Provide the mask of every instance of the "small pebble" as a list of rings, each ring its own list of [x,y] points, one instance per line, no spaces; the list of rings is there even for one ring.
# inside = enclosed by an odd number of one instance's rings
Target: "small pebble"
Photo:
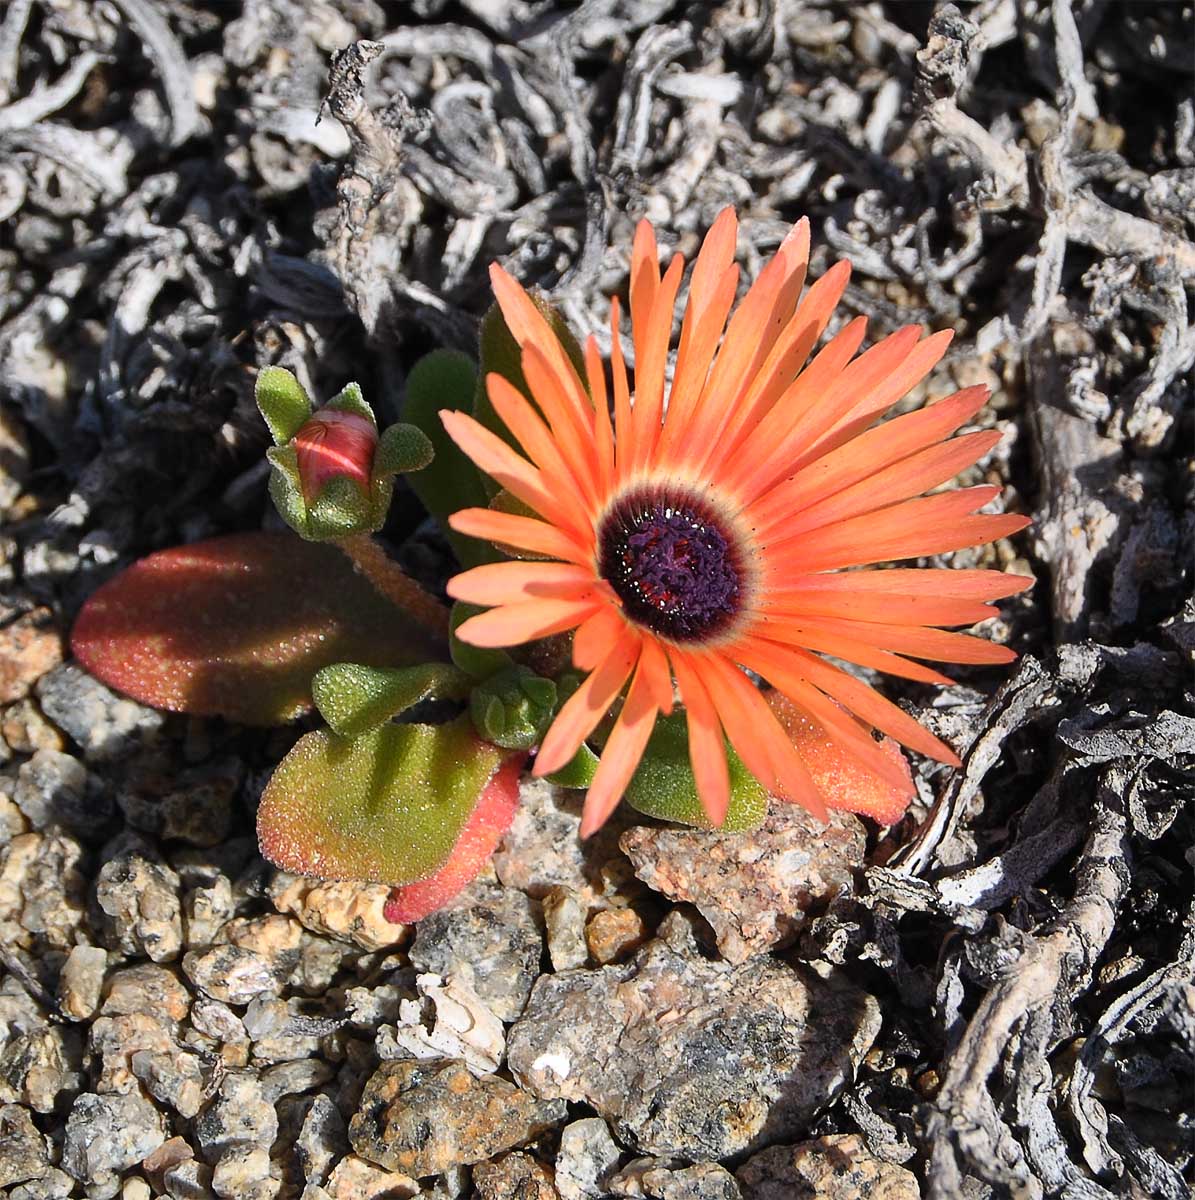
[[[437,911],[418,923],[415,940],[410,949],[410,961],[418,971],[464,980],[500,1021],[514,1021],[522,1011],[539,971],[543,945],[533,902],[523,893],[492,883],[475,883],[463,894],[460,906]]]
[[[24,1105],[41,1114],[49,1114],[62,1106],[82,1086],[82,1052],[80,1032],[72,1027],[45,1026],[17,1034],[8,1041],[0,1052],[0,1102],[12,1102]]]
[[[875,1158],[857,1133],[826,1136],[794,1145],[771,1146],[748,1160],[736,1172],[745,1200],[921,1200],[917,1178],[906,1168]]]
[[[59,752],[65,750],[66,742],[61,732],[47,720],[34,699],[26,698],[9,706],[0,712],[0,733],[11,750],[21,754],[32,754],[42,750]]]
[[[407,1175],[390,1171],[372,1164],[355,1155],[350,1154],[344,1157],[333,1170],[326,1186],[326,1194],[334,1200],[402,1200],[419,1195],[420,1190],[418,1182]]]
[[[17,1104],[2,1104],[0,1110],[0,1189],[43,1176],[50,1167],[49,1140],[36,1128],[29,1110]]]
[[[593,1117],[575,1121],[565,1126],[560,1135],[560,1143],[555,1165],[555,1184],[562,1200],[594,1200],[606,1194],[606,1184],[617,1166],[621,1155],[621,1150],[610,1135],[607,1125],[601,1118]]]
[[[57,990],[57,995],[60,1011],[69,1019],[81,1021],[90,1019],[97,1011],[104,982],[104,974],[107,966],[108,952],[101,947],[80,944],[71,949],[60,973]]]
[[[620,907],[602,910],[594,914],[585,927],[585,936],[590,955],[597,964],[604,965],[624,959],[640,947],[646,939],[649,931],[645,921],[634,908]]]
[[[334,1163],[349,1150],[346,1122],[339,1109],[327,1095],[317,1094],[311,1100],[303,1119],[295,1144],[300,1167],[307,1183],[324,1184]]]
[[[132,848],[117,852],[101,867],[96,886],[96,898],[100,908],[107,915],[111,947],[128,955],[149,957],[154,962],[169,961],[177,957],[182,947],[182,926],[178,875],[163,862],[153,860],[145,850]]]
[[[85,1092],[76,1099],[67,1119],[61,1164],[67,1172],[82,1183],[106,1187],[119,1182],[117,1173],[137,1164],[164,1142],[166,1135],[162,1119],[154,1105],[137,1093],[99,1095]]]
[[[386,921],[382,911],[390,889],[380,885],[356,882],[322,882],[278,871],[270,887],[271,899],[281,912],[294,915],[302,925],[310,931],[353,943],[366,950],[376,950],[399,945],[409,938],[410,927]]]
[[[514,1150],[489,1162],[477,1164],[473,1169],[473,1181],[478,1200],[560,1200],[560,1194],[554,1185],[551,1172],[534,1157]]]
[[[226,1151],[214,1166],[211,1184],[213,1192],[226,1200],[268,1200],[277,1194],[281,1185],[279,1180],[270,1178],[270,1160],[268,1150],[262,1146],[237,1146]]]
[[[98,762],[119,758],[155,738],[163,723],[163,714],[115,693],[74,664],[66,663],[41,677],[36,686],[36,693],[44,714],[80,746],[87,761]]]
[[[205,1161],[215,1164],[232,1148],[244,1145],[257,1145],[267,1148],[273,1144],[278,1132],[278,1118],[274,1106],[266,1098],[260,1079],[250,1073],[229,1072],[222,1080],[217,1096],[199,1115],[194,1122],[194,1131],[199,1150]]]
[[[589,953],[585,933],[586,912],[578,894],[571,889],[560,885],[554,885],[543,895],[542,904],[549,955],[554,972],[584,966],[587,962]]]
[[[104,1015],[118,1015],[148,1012],[174,1022],[183,1021],[189,1010],[191,997],[173,969],[151,964],[141,964],[116,971],[108,978],[105,998],[101,1010]]]
[[[540,1101],[507,1081],[492,1075],[475,1078],[461,1060],[447,1060],[436,1063],[394,1061],[382,1063],[366,1085],[359,1109],[350,1124],[350,1140],[357,1155],[387,1168],[419,1177],[439,1174],[451,1167],[484,1161],[503,1151],[524,1144],[551,1128],[567,1111],[562,1101]]]
[[[210,998],[232,1004],[246,1004],[262,993],[278,993],[280,985],[269,961],[254,951],[231,945],[217,945],[206,951],[190,951],[183,957],[183,968],[188,978]]]

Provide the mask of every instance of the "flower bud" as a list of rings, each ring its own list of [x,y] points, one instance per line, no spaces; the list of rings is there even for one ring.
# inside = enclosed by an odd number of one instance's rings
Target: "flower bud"
[[[359,386],[351,383],[317,412],[294,375],[279,367],[265,367],[258,375],[256,399],[276,445],[266,452],[271,465],[270,494],[284,520],[305,539],[315,541],[337,540],[380,529],[385,520],[397,472],[418,470],[430,463],[432,451],[430,440],[416,427],[399,423],[379,434],[372,408],[364,401]]]
[[[347,478],[359,486],[363,494],[369,495],[374,455],[379,440],[376,427],[372,422],[355,413],[324,409],[307,421],[294,436],[291,443],[297,454],[301,490],[308,505],[314,504],[324,486],[334,478]]]

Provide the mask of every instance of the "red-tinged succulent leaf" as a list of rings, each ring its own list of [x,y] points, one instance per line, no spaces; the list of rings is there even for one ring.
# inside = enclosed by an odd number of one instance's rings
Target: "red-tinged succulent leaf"
[[[829,808],[869,816],[882,825],[892,825],[904,815],[909,798],[865,768],[857,758],[841,750],[830,739],[824,729],[777,691],[773,690],[766,695],[770,705],[789,735]],[[877,746],[911,786],[911,776],[907,762],[895,741],[885,736]]]
[[[350,740],[323,729],[303,736],[280,764],[262,795],[257,824],[262,855],[281,869],[322,879],[360,880],[396,886],[427,879],[444,866],[502,757],[498,750],[475,736],[467,716],[444,725],[388,724]]]
[[[305,542],[293,534],[256,532],[230,535],[160,552],[139,561],[102,587],[85,603],[72,632],[72,650],[85,669],[115,688],[153,707],[264,725],[283,723],[311,707],[311,677],[322,667],[341,660],[382,667],[403,666],[439,656],[439,641],[377,591],[336,547]]]
[[[457,895],[483,869],[512,823],[518,805],[520,776],[527,754],[515,753],[508,757],[488,782],[447,861],[435,874],[420,882],[393,889],[385,903],[383,913],[388,921],[401,924],[413,923],[440,909]]]

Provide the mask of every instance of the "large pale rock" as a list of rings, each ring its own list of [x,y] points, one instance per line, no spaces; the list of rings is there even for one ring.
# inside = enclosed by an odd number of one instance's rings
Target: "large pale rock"
[[[508,1035],[508,1065],[520,1084],[538,1096],[587,1103],[613,1125],[621,1141],[649,1153],[711,1161],[758,1148],[798,1133],[850,1078],[878,1032],[881,1017],[875,999],[844,981],[829,981],[764,957],[738,965],[704,960],[688,949],[653,941],[626,965],[563,972],[539,979],[524,1014]]]

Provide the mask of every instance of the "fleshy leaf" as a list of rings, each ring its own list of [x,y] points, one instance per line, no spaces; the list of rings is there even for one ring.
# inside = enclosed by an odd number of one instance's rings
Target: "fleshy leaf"
[[[516,753],[508,758],[491,777],[447,861],[437,872],[425,880],[394,889],[385,903],[383,914],[391,922],[407,924],[420,920],[441,908],[457,895],[483,869],[512,823],[519,801],[519,782],[525,755]]]
[[[470,680],[463,673],[446,664],[432,663],[404,668],[377,668],[355,663],[336,663],[317,672],[312,682],[314,701],[324,719],[334,732],[345,737],[356,736],[380,725],[424,699],[463,699],[468,693]]]
[[[335,662],[353,661],[372,666],[403,666],[439,656],[439,641],[378,593],[337,548],[303,541],[290,533],[253,533],[230,535],[156,553],[136,563],[96,591],[83,608],[72,632],[72,651],[85,668],[115,688],[158,708],[266,725],[284,722],[305,711],[311,704],[310,681],[316,670]]]
[[[433,462],[435,452],[431,441],[421,429],[409,423],[399,423],[389,427],[382,433],[374,458],[374,475],[417,472],[426,468]]]
[[[572,789],[582,789],[590,787],[596,772],[599,760],[597,754],[587,745],[583,743],[572,760],[558,771],[546,777],[550,783],[560,787]]]
[[[454,664],[476,680],[485,679],[512,665],[514,660],[502,649],[476,647],[461,641],[454,632],[465,620],[486,610],[482,607],[460,602],[453,604],[451,615],[450,655]]]
[[[554,683],[523,666],[511,666],[493,675],[475,687],[470,698],[470,710],[475,727],[480,735],[507,750],[528,750],[538,744],[555,710],[556,690]]]
[[[713,828],[700,803],[689,759],[686,719],[681,711],[658,719],[641,761],[624,795],[626,802],[641,813],[660,819],[706,829]],[[748,830],[760,824],[767,813],[767,793],[744,766],[732,748],[726,746],[730,780],[730,801],[726,819],[720,829],[725,832]]]
[[[444,865],[500,760],[500,752],[476,737],[466,716],[444,725],[386,724],[351,740],[323,729],[303,736],[278,767],[263,793],[258,814],[258,837],[263,856],[282,869],[318,878],[362,880],[396,886],[427,879]]]
[[[814,721],[776,690],[766,695],[770,705],[794,744],[829,808],[869,816],[882,825],[892,825],[902,817],[908,804],[908,796],[903,794],[865,768],[858,759],[841,751],[830,739],[821,725]],[[911,784],[911,775],[907,761],[894,740],[885,736],[877,745]]]
[[[461,564],[469,567],[496,560],[500,557],[487,543],[457,534],[447,527],[447,516],[461,508],[485,506],[489,497],[479,472],[447,434],[438,414],[443,409],[471,410],[477,383],[477,370],[471,359],[458,352],[437,349],[417,362],[408,377],[404,418],[424,433],[431,443],[434,456],[430,465],[409,480],[410,486],[428,512],[438,521]]]
[[[292,372],[281,367],[269,366],[259,370],[255,388],[256,403],[268,427],[276,445],[282,445],[290,440],[312,414],[312,403],[306,392]]]

